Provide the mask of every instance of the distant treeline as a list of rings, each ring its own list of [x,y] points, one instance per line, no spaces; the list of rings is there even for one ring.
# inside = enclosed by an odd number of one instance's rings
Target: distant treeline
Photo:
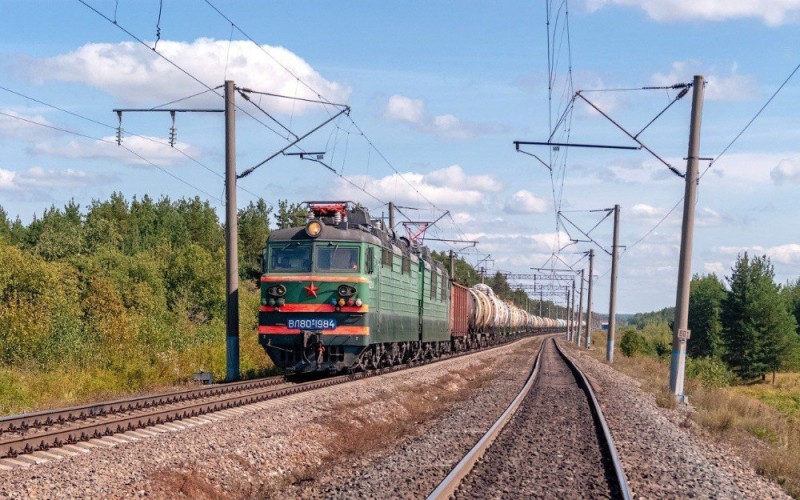
[[[764,256],[751,257],[746,253],[739,255],[729,275],[722,280],[714,274],[694,276],[691,285],[689,312],[689,325],[691,337],[687,344],[687,353],[695,359],[703,358],[721,363],[742,380],[750,380],[783,370],[800,370],[800,279],[779,285],[774,279],[774,269],[768,257]],[[668,355],[671,351],[671,334],[674,317],[674,308],[666,308],[659,311],[634,315],[628,322],[637,328],[624,331],[620,347],[628,356],[638,352],[647,354]]]

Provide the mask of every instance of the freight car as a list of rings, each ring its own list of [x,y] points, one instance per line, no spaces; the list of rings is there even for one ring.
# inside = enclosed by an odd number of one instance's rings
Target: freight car
[[[259,341],[276,366],[295,373],[317,371],[337,372],[346,369],[367,369],[438,357],[446,353],[484,346],[496,338],[528,332],[564,329],[553,320],[536,317],[496,296],[489,286],[479,285],[469,288],[453,282],[441,264],[432,259],[429,250],[395,234],[378,220],[371,219],[367,210],[350,202],[306,202],[310,217],[305,226],[280,229],[272,232],[264,249],[259,320]]]

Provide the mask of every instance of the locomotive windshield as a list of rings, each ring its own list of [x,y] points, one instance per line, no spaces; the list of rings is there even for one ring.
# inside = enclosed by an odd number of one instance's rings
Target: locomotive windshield
[[[317,271],[341,271],[358,272],[359,268],[359,248],[355,247],[341,247],[337,245],[331,246],[316,246],[315,261]]]
[[[270,246],[269,272],[311,272],[311,245],[295,243],[290,243],[286,245],[280,245]]]

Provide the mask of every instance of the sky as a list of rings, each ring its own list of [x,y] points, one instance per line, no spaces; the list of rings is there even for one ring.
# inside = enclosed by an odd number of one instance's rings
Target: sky
[[[616,204],[620,205],[618,312],[632,313],[674,306],[684,181],[644,150],[523,147],[553,166],[552,173],[533,156],[515,151],[514,140],[563,142],[631,146],[631,139],[573,94],[576,90],[634,135],[677,97],[678,89],[663,89],[705,76],[700,156],[715,159],[699,183],[692,271],[726,276],[740,251],[770,256],[779,282],[800,277],[800,224],[797,213],[800,184],[800,74],[791,79],[747,130],[725,150],[800,62],[800,0],[584,0],[541,2],[304,1],[247,2],[212,0],[145,0],[27,1],[3,0],[0,35],[0,206],[26,223],[52,205],[62,206],[71,200],[85,206],[116,191],[131,196],[202,197],[223,214],[224,122],[219,113],[177,113],[175,147],[167,144],[172,124],[169,113],[123,113],[121,146],[116,145],[117,108],[153,108],[177,100],[173,107],[222,109],[221,86],[226,79],[250,90],[306,99],[302,101],[252,93],[237,95],[237,171],[244,172],[332,117],[346,104],[351,109],[298,143],[303,151],[323,152],[325,165],[280,154],[239,181],[239,207],[261,197],[275,205],[277,200],[346,199],[362,202],[378,217],[391,199],[404,209],[399,219],[434,220],[449,211],[426,235],[433,238],[480,241],[476,247],[429,241],[435,250],[457,249],[473,265],[483,259],[490,271],[524,272],[562,260],[581,269],[590,243],[567,244],[581,235],[566,219],[557,225],[556,209],[586,232]],[[637,137],[680,173],[686,169],[691,90]],[[596,242],[594,311],[607,312],[612,221],[609,216],[590,233]]]

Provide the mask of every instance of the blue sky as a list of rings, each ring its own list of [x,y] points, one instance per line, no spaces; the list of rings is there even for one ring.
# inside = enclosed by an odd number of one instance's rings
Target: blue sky
[[[564,211],[622,206],[620,243],[629,247],[620,263],[618,311],[636,312],[674,305],[681,206],[635,248],[630,246],[651,229],[683,195],[683,182],[642,151],[570,150],[566,162],[557,162],[557,172],[566,167],[563,189],[534,158],[514,152],[512,140],[544,140],[548,134],[547,47],[545,2],[221,2],[212,2],[262,46],[250,42],[202,0],[164,1],[157,49],[213,88],[227,77],[253,89],[312,97],[303,82],[330,100],[351,105],[354,122],[378,149],[373,149],[345,117],[302,142],[304,150],[326,150],[326,159],[338,172],[380,199],[422,209],[407,212],[412,218],[436,218],[444,208],[454,214],[430,233],[441,238],[473,237],[482,243],[464,255],[472,261],[491,253],[496,269],[519,272],[541,264],[568,238],[562,227],[556,232],[552,193],[554,185]],[[164,144],[170,124],[168,115],[124,115],[125,145],[140,156],[111,144],[31,124],[41,123],[113,142],[116,107],[150,107],[206,90],[77,1],[5,1],[0,22],[0,85],[108,125],[98,125],[0,90],[0,206],[27,221],[51,204],[62,205],[73,198],[84,205],[113,193],[208,197],[221,210],[224,129],[220,115],[177,115],[179,154]],[[800,1],[575,0],[568,7],[574,89],[631,88],[687,82],[698,73],[707,78],[701,145],[701,156],[716,157],[800,61]],[[800,276],[800,227],[796,214],[800,174],[798,107],[800,75],[788,85],[700,183],[693,271],[725,273],[741,250],[770,254],[780,281]],[[347,197],[380,211],[386,208],[318,164],[280,156],[241,181],[240,203],[262,196],[269,201]],[[585,94],[629,129],[639,130],[676,95],[672,90]],[[642,140],[681,171],[685,169],[690,99],[687,95],[643,134]],[[288,143],[245,114],[269,120],[241,98],[237,128],[239,172],[258,162]],[[158,1],[86,0],[118,23],[152,46],[156,36]],[[627,138],[584,105],[574,105],[571,141],[629,145]],[[261,106],[298,134],[330,116],[322,106],[262,97]],[[558,32],[554,114],[570,101],[561,88],[568,75],[565,31]],[[600,253],[595,267],[599,278],[594,310],[606,310],[609,258]],[[197,107],[221,107],[221,99],[209,93],[180,103]],[[611,228],[607,220],[591,234],[608,248]],[[597,219],[597,214],[571,213],[571,218],[588,229]],[[573,263],[586,245],[563,249],[562,258]],[[546,158],[547,150],[530,149]]]

